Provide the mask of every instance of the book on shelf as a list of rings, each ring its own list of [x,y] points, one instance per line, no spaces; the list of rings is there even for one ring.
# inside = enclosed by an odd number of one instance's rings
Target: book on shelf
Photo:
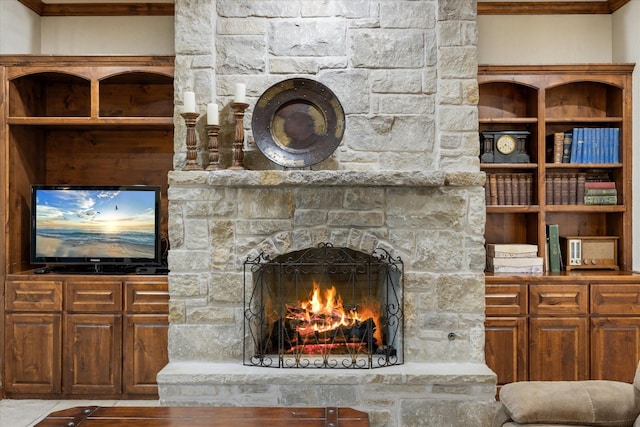
[[[489,179],[490,197],[491,205],[496,205],[498,204],[497,189],[497,179],[496,174],[489,174],[488,179]]]
[[[562,174],[560,180],[560,195],[561,203],[562,205],[566,205],[570,204],[569,195],[569,174]]]
[[[561,205],[562,203],[562,175],[560,174],[554,174],[552,180],[553,178],[553,204],[556,205]]]
[[[559,238],[559,229],[558,224],[547,224],[547,241],[548,271],[553,272],[561,272],[561,252]]]
[[[572,132],[564,132],[563,135],[563,146],[562,163],[570,163],[570,158],[572,139]]]
[[[589,196],[611,195],[617,195],[617,190],[614,188],[585,188],[584,196]]]
[[[535,257],[508,258],[492,257],[487,257],[487,271],[498,273],[543,273],[543,257]]]
[[[617,195],[584,195],[584,205],[617,205]]]
[[[570,173],[569,176],[568,180],[569,202],[568,204],[573,205],[577,204],[577,185],[578,187],[577,179],[577,175],[574,173]]]
[[[563,154],[564,146],[564,132],[556,132],[553,136],[553,163],[562,163]]]
[[[533,244],[522,244],[512,243],[510,244],[487,244],[486,246],[487,256],[497,258],[519,258],[536,257],[538,252],[538,246]]]
[[[580,205],[584,204],[584,195],[586,180],[586,174],[580,172],[577,176],[577,186],[576,199],[576,203]]]
[[[514,203],[513,198],[512,183],[511,174],[503,174],[502,178],[504,182],[504,201],[506,205],[513,205]]]
[[[545,198],[546,202],[544,202],[548,205],[552,205],[553,203],[553,179],[551,178],[551,174],[547,174],[546,176],[545,185]]]
[[[585,181],[584,186],[585,190],[590,189],[615,189],[615,182],[613,181]]]
[[[502,174],[497,174],[497,192],[498,204],[500,205],[504,205],[506,204],[505,193],[505,186],[504,175]]]
[[[582,147],[583,145],[582,132],[581,128],[574,128],[572,132],[573,138],[572,136],[572,141],[570,157],[570,163],[582,163]]]

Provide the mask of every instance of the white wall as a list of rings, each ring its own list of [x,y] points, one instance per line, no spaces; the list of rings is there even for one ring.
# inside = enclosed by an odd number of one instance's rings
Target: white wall
[[[76,17],[41,17],[27,8],[16,0],[0,0],[0,54],[41,54],[64,55],[174,55],[174,16]]]
[[[611,15],[480,15],[477,20],[478,26],[478,59],[480,64],[515,64],[519,65],[540,64],[588,63],[609,63],[612,59],[612,34],[611,30],[612,22]]]
[[[633,270],[640,270],[640,147],[638,143],[640,136],[640,45],[640,25],[640,1],[635,0],[628,3],[613,14],[612,24],[613,30],[613,51],[612,56],[614,62],[633,63],[637,64],[633,74],[633,114],[633,126],[632,130],[633,136],[633,159],[632,182],[634,187],[633,202],[633,214],[632,229],[634,246],[633,251]]]
[[[174,16],[129,16],[126,17],[41,17],[42,49],[41,54],[78,55],[174,55]]]
[[[40,29],[40,17],[29,9],[24,6],[16,0],[0,0],[0,54],[35,54],[40,53],[40,42],[41,38]]]

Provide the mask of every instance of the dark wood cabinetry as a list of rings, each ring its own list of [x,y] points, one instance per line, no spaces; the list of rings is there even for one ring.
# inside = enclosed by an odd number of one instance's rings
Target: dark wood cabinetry
[[[5,314],[5,391],[11,397],[51,397],[55,395],[93,397],[144,397],[157,395],[156,374],[168,361],[167,341],[168,325],[168,294],[166,278],[151,276],[77,276],[57,275],[55,280],[19,274],[9,276],[6,282],[8,299]]]
[[[3,367],[2,383],[7,396],[37,397],[74,396],[119,397],[156,395],[155,375],[167,361],[168,298],[166,276],[37,275],[29,273],[38,266],[30,264],[30,189],[33,184],[64,185],[156,185],[161,187],[161,234],[167,236],[167,172],[173,168],[173,57],[143,56],[103,56],[97,57],[0,55],[0,163],[0,197],[3,207],[0,216],[5,232],[0,234],[1,255],[0,278],[5,290],[0,295],[0,326],[4,333],[0,362]]]
[[[517,243],[537,245],[539,257],[547,257],[546,225],[557,224],[561,236],[611,236],[616,245],[618,271],[573,269],[567,272],[532,275],[486,274],[486,363],[497,373],[499,385],[521,380],[560,380],[611,379],[631,382],[640,358],[640,276],[630,272],[632,256],[631,223],[632,194],[631,177],[632,148],[631,129],[631,78],[634,66],[630,64],[590,64],[584,65],[516,66],[479,66],[479,129],[481,133],[507,131],[529,132],[526,147],[529,163],[480,163],[488,177],[485,238],[487,243]],[[572,133],[576,128],[617,129],[616,151],[614,157],[584,162],[559,162],[553,157],[555,134]],[[562,191],[562,181],[579,175],[605,176],[616,188],[617,205],[591,205],[555,197],[558,183]],[[526,175],[529,191],[527,200],[504,197],[500,199],[491,186],[493,179],[512,180]]]
[[[166,283],[162,281],[137,282],[126,282],[125,307],[125,313],[123,333],[124,357],[123,367],[124,382],[123,386],[125,394],[157,394],[156,375],[168,361],[168,295],[166,291]]]
[[[622,272],[594,274],[574,273],[555,277],[537,276],[508,277],[497,275],[487,275],[486,344],[485,350],[487,363],[497,374],[499,386],[513,381],[536,380],[568,380],[605,379],[629,382],[633,380],[640,356],[640,274]]]

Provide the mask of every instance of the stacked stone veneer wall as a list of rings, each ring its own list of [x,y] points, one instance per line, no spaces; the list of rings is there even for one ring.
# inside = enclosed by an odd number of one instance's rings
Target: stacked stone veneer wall
[[[252,107],[265,89],[286,78],[305,77],[323,82],[338,96],[346,113],[346,130],[343,142],[330,158],[308,170],[284,171],[264,158],[250,143],[244,159],[250,171],[182,172],[186,156],[184,125],[177,113],[174,170],[169,175],[170,304],[169,365],[157,376],[162,404],[190,405],[351,406],[371,413],[372,426],[432,426],[489,425],[495,395],[495,375],[484,365],[484,175],[480,173],[478,159],[475,0],[358,1],[258,0],[176,0],[176,113],[180,111],[183,90],[196,90],[199,112],[204,113],[208,102],[215,98],[221,108],[221,146],[223,163],[230,165],[233,125],[230,107],[235,82],[246,83],[249,107],[244,123],[249,137]],[[243,261],[263,250],[273,256],[316,245],[322,241],[368,253],[381,246],[405,262],[405,365],[371,370],[296,370],[242,366]],[[201,141],[206,141],[203,116],[197,126]]]

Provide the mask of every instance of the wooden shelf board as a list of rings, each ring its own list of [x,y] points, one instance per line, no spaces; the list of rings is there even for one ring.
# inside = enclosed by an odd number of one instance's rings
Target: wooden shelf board
[[[600,213],[622,213],[627,211],[624,205],[545,205],[545,211],[550,212],[587,213],[597,212]]]
[[[618,123],[622,123],[623,119],[618,116],[613,116],[609,117],[580,117],[564,118],[566,117],[559,118],[549,117],[545,118],[545,123],[549,124],[558,123],[560,124],[565,123],[611,123],[613,122]]]
[[[480,124],[521,124],[519,123],[526,124],[534,124],[538,122],[538,118],[520,117],[511,117],[509,118],[480,118],[479,121]]]
[[[608,169],[616,169],[621,168],[624,166],[620,163],[545,163],[545,169]]]
[[[121,126],[142,126],[146,127],[153,126],[174,126],[173,117],[101,117],[99,118],[89,117],[10,117],[6,120],[9,125],[45,126],[112,126],[116,125]]]
[[[488,214],[493,213],[529,213],[534,214],[539,213],[540,209],[539,205],[486,205],[486,211]]]
[[[538,168],[538,164],[534,163],[481,163],[481,169],[503,169],[505,168],[517,170],[518,169],[525,169],[529,170]]]

